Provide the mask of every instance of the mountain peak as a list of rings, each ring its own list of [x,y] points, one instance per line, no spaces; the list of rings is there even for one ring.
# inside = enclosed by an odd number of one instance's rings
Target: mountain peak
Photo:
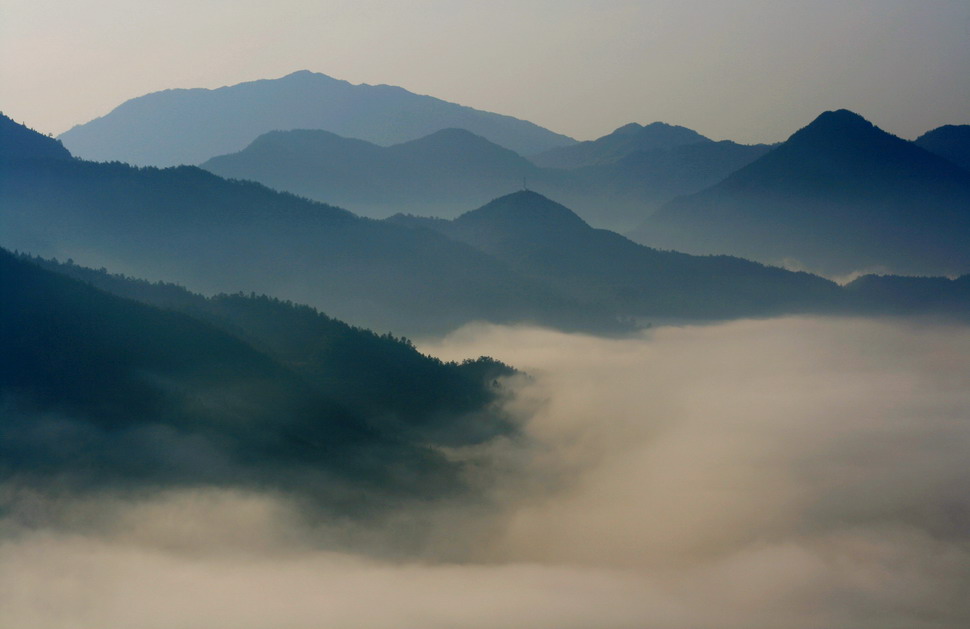
[[[630,123],[617,129],[609,136],[598,141],[608,138],[628,138],[637,142],[636,149],[647,149],[670,148],[681,145],[707,141],[706,137],[686,127],[656,121],[646,125],[641,125],[637,123]]]
[[[51,159],[71,159],[73,155],[57,140],[43,135],[19,123],[0,113],[0,160],[16,160],[42,158]]]
[[[644,127],[638,123],[633,122],[622,126],[614,130],[610,135],[616,135],[614,136],[625,135],[635,135],[639,133]]]
[[[306,69],[298,70],[281,77],[279,80],[319,80],[321,79],[335,81],[339,81],[339,80],[325,74],[311,71]]]
[[[799,141],[809,137],[827,141],[856,142],[861,138],[887,134],[860,115],[845,109],[824,112],[809,124],[798,131],[790,137],[788,141]]]
[[[454,222],[464,227],[483,226],[515,225],[522,232],[539,230],[544,231],[570,231],[591,229],[588,225],[570,209],[536,192],[529,190],[521,190],[495,199],[479,209],[468,212],[457,218]]]

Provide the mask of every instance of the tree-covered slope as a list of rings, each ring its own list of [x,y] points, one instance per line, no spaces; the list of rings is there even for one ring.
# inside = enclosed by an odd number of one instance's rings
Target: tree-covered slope
[[[0,476],[22,483],[52,484],[73,490],[201,485],[272,488],[309,497],[326,508],[371,510],[410,497],[460,489],[460,470],[427,446],[435,444],[465,445],[514,429],[493,404],[500,394],[494,379],[511,371],[494,361],[478,360],[461,367],[421,356],[405,342],[350,328],[308,309],[254,297],[228,297],[210,301],[169,286],[156,286],[60,265],[49,265],[166,302],[185,311],[196,310],[202,319],[118,297],[0,250],[0,402],[4,411],[0,432]]]

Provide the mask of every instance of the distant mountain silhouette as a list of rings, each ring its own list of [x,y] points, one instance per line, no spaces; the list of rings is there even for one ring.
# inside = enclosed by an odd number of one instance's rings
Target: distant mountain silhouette
[[[914,143],[931,152],[947,159],[967,170],[970,171],[970,125],[946,125],[930,131],[917,138]]]
[[[535,179],[539,169],[518,154],[463,129],[443,129],[423,138],[387,147],[341,137],[325,131],[300,130],[271,132],[258,138],[241,152],[211,159],[202,164],[203,168],[224,177],[253,180],[274,188],[347,207],[365,215],[382,218],[403,210],[414,213],[448,216],[480,205],[520,185],[527,178]]]
[[[771,148],[766,145],[743,145],[728,141],[702,141],[663,149],[643,150],[630,153],[612,162],[559,171],[546,170],[544,178],[539,179],[539,184],[573,208],[594,225],[625,233],[638,226],[644,219],[666,203],[679,196],[696,192],[714,184],[768,152]]]
[[[886,133],[853,112],[843,110],[824,113],[772,151],[704,191],[671,201],[630,235],[643,244],[697,253],[724,253],[836,275],[869,269],[918,274],[960,274],[970,269],[970,173],[912,143]]]
[[[696,256],[655,250],[636,244],[611,231],[593,229],[567,208],[533,192],[524,191],[508,195],[450,221],[399,216],[391,220],[405,224],[422,225],[473,246],[505,262],[520,273],[544,281],[574,297],[608,305],[621,316],[657,318],[674,317],[708,319],[765,314],[834,310],[841,307],[841,294],[838,285],[809,274],[795,273],[727,256]]]
[[[366,216],[384,218],[398,212],[452,218],[524,184],[565,201],[595,225],[627,230],[639,224],[651,210],[676,196],[702,189],[765,153],[769,147],[703,140],[670,148],[635,151],[613,162],[569,170],[539,168],[524,158],[464,129],[445,129],[425,137],[385,148],[322,131],[299,130],[264,134],[240,153],[216,157],[201,166],[221,176],[255,181],[319,201],[341,205]],[[686,129],[670,127],[676,136],[693,133]]]
[[[271,488],[308,497],[329,510],[350,509],[357,513],[384,509],[411,497],[430,499],[461,487],[459,467],[426,446],[436,440],[427,426],[413,425],[414,430],[387,430],[385,415],[398,409],[408,424],[407,400],[393,395],[394,389],[410,386],[408,370],[417,367],[423,379],[410,399],[472,395],[452,421],[484,425],[497,420],[501,433],[512,429],[490,406],[498,394],[493,378],[510,370],[487,359],[460,366],[422,357],[404,342],[351,329],[338,330],[327,337],[343,347],[333,350],[303,334],[333,327],[314,314],[264,299],[235,297],[213,301],[210,321],[120,298],[0,251],[0,393],[5,405],[0,435],[0,479],[15,477],[21,486],[53,484],[63,491],[198,485]],[[279,351],[279,338],[311,342],[317,369],[342,374],[343,382],[330,382],[309,370],[295,371],[224,330],[237,325]],[[347,383],[370,389],[378,397],[391,391],[381,414],[334,392]],[[284,313],[280,326],[303,320],[298,330],[275,328],[272,317]],[[380,370],[370,376],[358,361]]]
[[[520,153],[530,154],[573,143],[574,140],[517,118],[477,110],[387,85],[356,85],[317,73],[299,71],[278,79],[254,81],[215,89],[175,89],[156,92],[127,101],[108,114],[65,132],[59,137],[78,158],[100,161],[121,161],[136,165],[170,166],[184,164],[198,164],[214,156],[240,151],[262,134],[275,130],[318,129],[383,145],[416,139],[445,128],[464,128]]]
[[[159,169],[71,160],[14,160],[0,163],[0,246],[48,257],[71,258],[90,268],[102,266],[136,277],[172,281],[206,294],[252,291],[310,304],[355,325],[413,335],[445,332],[472,321],[534,324],[606,334],[629,331],[635,322],[667,318],[708,319],[788,312],[844,312],[852,307],[836,284],[815,277],[727,257],[694,256],[653,250],[633,244],[615,233],[592,229],[567,208],[527,190],[504,197],[454,221],[400,217],[385,222],[363,219],[341,209],[271,190],[253,182],[228,181],[195,167]],[[236,319],[235,332],[287,364],[306,362],[285,348],[294,344],[284,338],[254,340],[248,323]],[[277,320],[298,328],[303,320],[271,305],[254,307],[266,321]],[[209,304],[203,317],[231,317],[223,311],[216,313]]]
[[[504,264],[471,247],[430,232],[359,218],[346,211],[267,189],[259,184],[228,181],[195,167],[159,169],[71,160],[9,163],[0,169],[0,245],[46,257],[71,258],[86,266],[105,267],[136,277],[174,281],[200,293],[254,291],[310,304],[353,324],[410,335],[447,331],[475,319],[502,322],[528,321],[568,329],[618,329],[607,309],[595,303],[579,304],[552,288],[518,274]]]
[[[710,139],[690,129],[659,122],[655,122],[645,126],[635,123],[624,125],[607,135],[594,140],[551,149],[529,158],[536,164],[543,167],[568,169],[613,162],[634,152],[664,150],[696,143],[711,143]]]
[[[0,161],[34,159],[71,159],[72,155],[59,141],[40,134],[0,113]]]

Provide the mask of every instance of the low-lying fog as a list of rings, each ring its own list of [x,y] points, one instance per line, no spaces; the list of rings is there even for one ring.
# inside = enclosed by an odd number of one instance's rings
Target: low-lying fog
[[[8,484],[0,526],[0,626],[22,629],[403,628],[559,629],[682,628],[954,628],[970,622],[970,328],[888,320],[787,318],[696,327],[658,327],[633,340],[605,339],[526,328],[470,326],[444,339],[420,343],[421,350],[449,359],[489,354],[529,373],[511,404],[526,424],[528,439],[463,453],[486,504],[421,505],[366,530],[316,521],[285,497],[220,490],[199,490],[79,499],[51,498]],[[343,551],[333,540],[351,538],[371,552]]]

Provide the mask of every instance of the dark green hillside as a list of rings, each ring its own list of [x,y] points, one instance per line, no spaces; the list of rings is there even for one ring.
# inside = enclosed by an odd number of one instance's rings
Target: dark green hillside
[[[263,299],[235,297],[211,310],[237,311],[236,316],[210,314],[207,321],[111,295],[80,281],[50,271],[0,250],[0,401],[4,410],[0,433],[0,474],[24,482],[53,483],[77,489],[205,484],[270,487],[304,494],[328,507],[372,508],[376,499],[391,504],[409,495],[429,496],[458,489],[458,469],[426,447],[430,443],[466,444],[512,428],[490,404],[496,399],[495,377],[510,370],[492,361],[480,360],[463,367],[422,357],[405,342],[344,327],[312,311]],[[326,352],[327,339],[320,338],[309,350],[312,366],[288,365],[223,330],[246,327],[247,316],[252,320],[250,336],[282,349],[286,342],[270,333],[269,319],[281,315],[280,326],[303,317],[307,322],[301,332],[287,331],[284,336],[304,335],[309,344],[316,332],[336,326],[337,351]],[[159,299],[188,310],[207,301],[162,285]],[[339,387],[356,385],[379,400],[369,405],[357,404],[362,394],[333,395]],[[104,283],[130,286],[144,294],[157,292],[150,286],[103,275]],[[317,371],[343,372],[341,382],[320,382]],[[463,422],[491,426],[481,430],[459,429]],[[438,412],[428,421],[421,419],[426,409]],[[304,358],[292,347],[291,358]],[[377,373],[367,376],[365,363]],[[411,368],[420,373],[401,375]]]
[[[152,283],[65,263],[34,259],[35,264],[83,281],[108,292],[151,305],[185,313],[205,321],[245,341],[299,375],[314,388],[367,417],[369,426],[379,432],[439,443],[467,444],[503,431],[509,427],[493,411],[500,392],[491,385],[497,378],[512,374],[512,369],[485,357],[460,364],[446,363],[419,353],[409,341],[354,327],[309,307],[253,294],[217,295],[209,299],[168,283]]]

